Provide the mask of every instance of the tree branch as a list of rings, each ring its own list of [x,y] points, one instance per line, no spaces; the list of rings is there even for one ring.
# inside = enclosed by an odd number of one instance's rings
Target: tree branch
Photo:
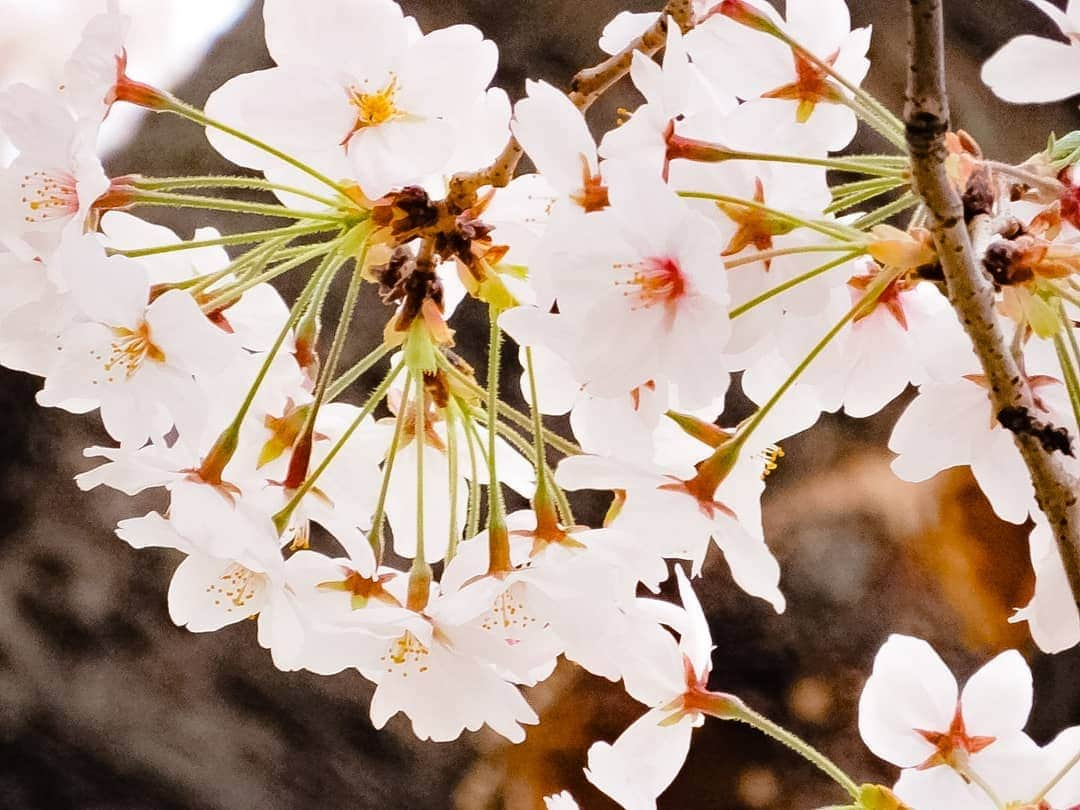
[[[949,110],[945,82],[943,24],[941,0],[911,0],[910,67],[905,122],[915,186],[930,213],[932,230],[946,281],[949,299],[970,338],[989,384],[990,396],[998,421],[1011,430],[1031,477],[1037,502],[1050,523],[1076,604],[1080,605],[1080,509],[1076,493],[1077,483],[1032,433],[1019,429],[1010,415],[1037,413],[1032,393],[1007,345],[995,314],[995,288],[975,256],[960,197],[947,177],[945,135],[949,128]]]
[[[586,112],[599,97],[629,72],[635,51],[640,51],[650,56],[662,48],[666,40],[668,16],[672,17],[684,32],[693,27],[694,16],[692,0],[668,0],[657,21],[619,52],[595,66],[579,71],[571,81],[570,99],[582,112]],[[464,211],[476,203],[478,190],[486,185],[496,188],[505,187],[512,179],[524,151],[513,135],[507,145],[491,165],[478,171],[458,173],[451,178],[446,200],[451,210]]]

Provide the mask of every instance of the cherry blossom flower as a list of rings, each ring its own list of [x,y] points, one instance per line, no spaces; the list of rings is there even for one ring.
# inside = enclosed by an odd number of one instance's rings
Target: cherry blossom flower
[[[82,317],[64,329],[57,347],[57,363],[49,372],[38,402],[82,412],[90,402],[99,405],[106,430],[123,444],[142,445],[148,438],[164,436],[175,424],[186,432],[202,418],[196,376],[214,374],[227,363],[231,346],[227,336],[207,319],[190,295],[176,289],[150,300],[151,288],[147,272],[135,261],[121,256],[106,256],[95,236],[83,236],[75,263],[66,268],[65,279]]]
[[[18,150],[18,155],[9,166],[0,170],[0,244],[26,258],[48,258],[59,244],[61,233],[70,229],[77,235],[83,231],[94,203],[108,190],[110,183],[95,152],[98,121],[79,119],[73,116],[59,98],[25,85],[15,85],[0,92],[0,128]]]
[[[950,671],[926,641],[893,634],[877,654],[872,673],[865,686],[859,703],[859,729],[863,740],[876,755],[905,769],[896,788],[899,797],[919,808],[924,797],[972,794],[984,789],[978,782],[992,784],[1014,799],[1014,790],[1004,790],[1023,769],[1009,770],[1037,749],[1023,731],[1032,705],[1032,677],[1025,660],[1015,651],[1004,652],[977,671],[960,692]]]
[[[336,0],[313,7],[295,0],[271,0],[264,7],[267,46],[278,67],[235,77],[216,91],[207,102],[208,115],[238,126],[335,177],[354,176],[369,197],[375,198],[391,188],[416,181],[444,169],[455,150],[456,116],[472,115],[495,71],[496,47],[471,26],[460,25],[420,35],[412,21],[390,0]],[[267,168],[267,155],[217,130],[207,130],[211,142],[227,159],[254,168]],[[505,107],[505,98],[495,95],[492,100]]]
[[[561,293],[559,297],[560,328],[573,335],[577,350],[571,360],[575,376],[589,392],[601,396],[618,396],[661,376],[676,384],[692,407],[711,400],[727,373],[722,352],[730,329],[725,313],[727,301],[726,277],[717,270],[717,258],[723,247],[721,232],[686,206],[655,178],[634,171],[611,178],[609,185],[612,208],[579,220],[573,242],[547,255],[549,276]]]
[[[566,96],[546,82],[529,80],[526,84],[527,95],[515,105],[512,126],[514,134],[535,164],[542,177],[565,199],[587,212],[602,210],[609,205],[608,192],[600,173],[596,145],[581,113]],[[554,130],[561,134],[556,140],[550,136]]]
[[[644,651],[640,658],[649,662],[651,683],[648,694],[638,693],[651,708],[620,735],[614,743],[596,742],[589,748],[586,775],[589,781],[628,810],[655,810],[657,797],[669,786],[683,766],[689,749],[692,731],[704,722],[704,717],[694,704],[694,692],[705,690],[711,668],[712,641],[704,614],[684,572],[677,565],[675,570],[683,611],[663,614],[680,634],[678,646],[667,634],[654,637],[659,643]]]
[[[610,526],[638,537],[641,545],[658,557],[692,560],[695,574],[700,571],[712,539],[721,548],[737,585],[749,594],[768,600],[779,613],[785,608],[785,600],[778,588],[780,569],[765,543],[761,528],[760,497],[764,487],[763,472],[777,452],[756,431],[753,442],[744,448],[717,486],[710,490],[710,478],[701,473],[687,474],[685,464],[675,468],[636,465],[622,460],[583,455],[566,458],[557,469],[557,481],[566,489],[604,489],[625,491],[625,499]]]
[[[804,154],[840,150],[849,144],[857,128],[856,114],[843,103],[846,92],[809,58],[772,36],[742,25],[722,14],[713,14],[688,35],[687,47],[695,63],[717,84],[745,101],[734,114],[738,126],[729,133],[729,145],[744,148],[760,147],[762,132],[772,147]],[[789,0],[785,23],[768,3],[753,3],[793,39],[856,86],[865,76],[870,65],[865,56],[870,43],[870,28],[851,30],[849,12],[845,0]],[[758,138],[755,145],[748,138]]]

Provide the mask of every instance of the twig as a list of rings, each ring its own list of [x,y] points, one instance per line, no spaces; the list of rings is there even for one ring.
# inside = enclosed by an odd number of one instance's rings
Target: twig
[[[570,100],[584,113],[602,94],[629,72],[635,51],[639,51],[651,56],[663,47],[666,40],[668,16],[672,17],[684,32],[692,28],[694,17],[692,0],[668,0],[657,21],[619,52],[595,66],[581,70],[572,78]],[[486,185],[495,188],[505,187],[512,179],[524,151],[515,138],[511,137],[503,151],[489,166],[477,171],[458,173],[451,178],[446,201],[451,210],[464,211],[476,203],[478,190]]]
[[[945,136],[949,125],[948,97],[945,89],[943,26],[941,0],[911,0],[910,66],[907,103],[905,111],[906,137],[912,161],[915,186],[929,212],[932,230],[947,284],[949,298],[973,344],[989,384],[991,401],[1000,422],[1005,414],[1036,414],[1034,398],[1006,343],[994,312],[995,294],[993,284],[976,259],[964,218],[962,201],[947,177]],[[1075,491],[1077,483],[1031,433],[1014,430],[1014,438],[1031,476],[1038,505],[1047,517],[1055,538],[1075,601],[1080,605],[1080,509]]]

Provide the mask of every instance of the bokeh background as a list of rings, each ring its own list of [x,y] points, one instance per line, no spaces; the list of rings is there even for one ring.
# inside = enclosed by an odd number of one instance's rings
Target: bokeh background
[[[0,808],[358,808],[534,810],[543,794],[569,787],[587,809],[612,806],[582,778],[586,748],[595,739],[612,739],[641,712],[617,687],[567,666],[527,695],[543,719],[517,747],[483,731],[450,744],[419,743],[400,716],[375,733],[366,714],[372,688],[354,673],[330,678],[274,670],[248,622],[211,635],[191,635],[170,623],[164,598],[177,553],[132,550],[111,534],[116,520],[161,506],[156,496],[133,500],[107,492],[80,493],[70,479],[89,466],[80,449],[106,439],[93,420],[35,407],[36,379],[0,371]],[[856,703],[875,651],[892,631],[929,639],[962,679],[1002,648],[1021,648],[1036,671],[1037,695],[1030,731],[1040,742],[1080,718],[1079,653],[1042,656],[1007,616],[1032,593],[1025,528],[998,523],[966,471],[949,471],[920,486],[901,482],[891,475],[885,439],[906,398],[869,420],[832,416],[785,444],[786,457],[770,481],[765,512],[767,536],[781,563],[789,610],[783,617],[734,588],[718,555],[698,587],[717,645],[712,686],[741,694],[751,705],[803,735],[862,780],[892,781],[894,772],[863,749],[856,730]],[[516,98],[530,76],[565,87],[576,69],[601,57],[595,43],[602,25],[621,8],[648,9],[660,0],[401,0],[426,30],[462,21],[476,25],[499,44],[503,62],[496,82]],[[234,74],[268,66],[258,4],[240,0],[128,0],[122,5],[139,20],[130,72],[160,81],[195,104]],[[1079,124],[1074,104],[1016,108],[997,101],[977,80],[980,64],[1014,32],[1053,34],[1052,25],[1023,0],[946,1],[954,119],[998,159],[1017,160],[1039,149],[1051,129],[1063,134]],[[748,729],[711,721],[697,732],[687,766],[659,804],[667,809],[815,808],[841,799],[825,780],[793,755]],[[53,80],[84,19],[100,5],[90,0],[0,0],[0,80]],[[111,173],[198,174],[234,171],[210,150],[201,132],[179,120],[128,118],[109,135]],[[897,110],[903,100],[907,4],[886,0],[849,0],[856,23],[875,25],[869,88]],[[636,103],[624,85],[590,114],[598,129],[614,123],[616,108]],[[467,312],[458,332],[464,355],[484,366],[478,333]],[[374,297],[354,347],[356,354],[381,331],[383,315]],[[186,214],[159,216],[153,217],[189,237],[196,223]],[[232,231],[245,223],[226,216],[199,220]],[[730,402],[733,417],[747,407],[735,393]]]

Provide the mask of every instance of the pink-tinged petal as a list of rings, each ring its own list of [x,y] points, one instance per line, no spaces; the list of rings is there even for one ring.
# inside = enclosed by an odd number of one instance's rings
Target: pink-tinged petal
[[[688,753],[694,724],[690,716],[669,725],[661,725],[670,713],[653,709],[637,720],[612,744],[601,742],[594,743],[589,749],[586,776],[594,785],[628,810],[655,810],[657,797],[672,783],[685,762]]]
[[[977,671],[968,681],[961,694],[961,707],[967,733],[971,736],[1002,737],[1022,730],[1027,721],[1032,706],[1033,694],[1032,674],[1024,658],[1016,650],[1009,650],[997,656]]]
[[[186,627],[193,632],[210,632],[247,618],[258,613],[266,602],[269,590],[269,580],[265,575],[255,573],[235,562],[197,554],[193,554],[185,559],[175,571],[168,592],[169,614],[176,625]]]
[[[931,646],[920,639],[893,634],[880,650],[875,659],[873,671],[862,692],[859,707],[859,729],[864,742],[875,755],[902,767],[913,767],[926,760],[935,748],[915,730],[944,731],[948,729],[956,710],[958,690],[955,678]]]
[[[350,102],[346,87],[330,79],[325,74],[308,67],[280,67],[238,75],[210,94],[206,107],[206,115],[258,139],[277,149],[303,159],[312,154],[317,155],[338,146],[346,139],[356,120],[356,110]],[[226,158],[239,165],[255,168],[281,163],[263,150],[209,126],[206,136],[213,147]]]
[[[1027,621],[1033,638],[1041,650],[1048,653],[1057,653],[1071,648],[1080,643],[1080,613],[1075,604],[1060,555],[1048,526],[1043,520],[1037,520],[1030,536],[1030,554],[1036,578],[1035,593],[1028,605],[1018,611],[1010,618],[1010,622]]]
[[[1080,47],[1030,35],[1022,35],[1008,42],[983,65],[982,80],[1003,100],[1015,103],[1043,103],[1065,99],[1080,92]]]
[[[690,660],[695,672],[703,682],[707,680],[708,674],[711,670],[711,656],[714,648],[708,623],[699,601],[681,565],[675,565],[675,572],[680,598],[688,620],[680,640],[680,649]]]
[[[320,0],[316,4],[300,0],[265,0],[264,15],[267,47],[276,64],[287,66],[314,66],[333,76],[345,70],[358,80],[368,78],[382,82],[402,51],[407,47],[409,29],[400,6],[388,0]]]
[[[182,290],[170,290],[156,299],[146,310],[146,320],[150,330],[150,338],[163,354],[168,365],[196,375],[211,375],[220,371],[230,362],[238,348],[221,329],[211,323],[191,296]]]
[[[599,46],[602,51],[610,55],[617,53],[626,47],[634,40],[645,32],[659,18],[659,14],[655,12],[638,13],[627,11],[621,11],[603,29],[599,42]]]
[[[577,192],[582,188],[584,172],[594,176],[597,172],[596,145],[581,113],[564,94],[545,82],[528,81],[527,86],[527,97],[516,104],[514,109],[513,132],[540,172],[554,187],[564,194]]]

